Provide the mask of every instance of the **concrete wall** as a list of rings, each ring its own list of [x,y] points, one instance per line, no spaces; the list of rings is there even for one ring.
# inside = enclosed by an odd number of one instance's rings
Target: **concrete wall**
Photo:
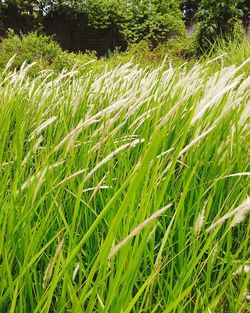
[[[98,55],[102,55],[106,54],[109,50],[113,51],[117,47],[126,48],[125,42],[122,39],[112,26],[106,29],[95,29],[88,26],[88,17],[82,14],[77,16],[77,19],[71,19],[64,15],[54,15],[53,17],[49,17],[45,18],[43,22],[44,28],[44,32],[49,35],[55,35],[55,40],[59,42],[63,49],[76,52],[79,51],[93,50],[97,51]]]
[[[13,29],[15,33],[24,32],[28,32],[32,30],[33,28],[33,24],[31,20],[27,17],[23,16],[20,16],[16,10],[15,7],[9,7],[4,13],[4,17],[0,16],[0,35],[1,37],[5,36],[6,32],[9,28]]]
[[[187,35],[190,36],[195,32],[195,27],[196,23],[195,22],[191,22],[190,24],[186,26],[187,31]]]
[[[74,19],[70,18],[67,14],[59,14],[54,13],[54,15],[45,17],[41,23],[43,28],[43,32],[49,35],[54,35],[54,39],[61,45],[63,49],[74,52],[90,50],[90,51],[95,50],[99,56],[105,55],[108,51],[112,51],[118,47],[122,50],[126,49],[126,44],[112,26],[107,29],[95,29],[88,26],[88,19],[86,15],[80,14]],[[33,22],[29,17],[21,16],[17,13],[15,7],[10,8],[4,12],[4,17],[0,18],[0,37],[6,36],[6,31],[9,27],[17,33],[21,32],[25,33],[34,30]],[[190,35],[195,31],[195,24],[193,21],[187,28],[187,34]],[[250,24],[245,26],[245,32],[247,37],[250,38]]]
[[[126,48],[126,44],[112,26],[106,29],[95,29],[88,26],[88,18],[83,14],[79,14],[75,20],[64,14],[55,14],[52,16],[45,17],[41,23],[42,25],[43,32],[48,35],[54,35],[54,39],[60,44],[63,49],[72,52],[91,50],[89,51],[95,50],[99,56],[105,55],[108,51],[112,51],[118,47],[123,50]],[[6,35],[6,30],[9,28],[13,29],[16,33],[23,32],[25,33],[32,30],[32,23],[27,18],[18,16],[14,9],[10,9],[5,12],[5,16],[4,19],[0,20],[0,36],[2,37]]]
[[[188,26],[187,24],[187,34],[188,36],[192,35],[195,31],[196,22],[195,24],[195,22],[191,22]],[[246,37],[249,38],[250,38],[250,23],[243,25],[243,29]]]
[[[249,23],[244,26],[246,37],[250,39],[250,23]]]

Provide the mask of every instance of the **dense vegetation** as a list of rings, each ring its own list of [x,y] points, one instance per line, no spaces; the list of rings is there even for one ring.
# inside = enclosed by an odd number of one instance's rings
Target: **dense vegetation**
[[[4,15],[7,6],[13,6],[38,29],[42,16],[65,11],[74,18],[80,12],[87,12],[92,27],[107,27],[111,24],[118,28],[130,45],[126,52],[115,51],[100,59],[92,52],[74,54],[65,51],[51,38],[38,31],[18,35],[10,31],[0,44],[0,279],[0,312],[21,313],[86,313],[145,313],[192,312],[245,313],[250,312],[250,219],[250,41],[241,36],[240,22],[249,20],[249,1],[184,0],[180,1],[112,1],[33,1],[9,0],[0,2],[0,14]],[[198,23],[196,33],[189,37],[185,36],[184,24],[189,25],[195,19]]]
[[[249,241],[250,227],[248,214],[250,210],[249,195],[250,146],[249,115],[250,91],[249,60],[249,45],[243,54],[243,47],[230,56],[238,65],[225,66],[228,56],[194,65],[191,70],[160,65],[154,69],[142,69],[129,63],[110,69],[103,67],[95,71],[95,63],[79,76],[77,71],[64,72],[52,79],[51,72],[42,71],[34,76],[28,75],[34,65],[23,65],[19,71],[10,72],[11,60],[1,75],[0,92],[0,130],[1,134],[0,155],[1,172],[0,251],[0,312],[217,312],[249,312]]]
[[[198,50],[203,51],[210,47],[218,37],[232,37],[236,38],[240,36],[241,32],[241,24],[248,25],[250,17],[250,0],[170,0],[166,1],[156,0],[78,0],[69,0],[65,1],[59,0],[32,0],[28,1],[16,0],[0,0],[0,15],[3,20],[6,10],[11,8],[21,17],[27,20],[29,25],[33,25],[33,30],[40,29],[41,25],[40,23],[45,16],[52,16],[56,13],[69,15],[71,19],[78,19],[83,17],[78,13],[88,15],[88,22],[90,26],[101,29],[106,28],[111,26],[118,31],[127,43],[131,43],[138,42],[142,40],[148,40],[151,44],[154,47],[170,38],[182,38],[185,34],[185,29],[184,24],[189,24],[195,20],[197,23],[197,38]]]

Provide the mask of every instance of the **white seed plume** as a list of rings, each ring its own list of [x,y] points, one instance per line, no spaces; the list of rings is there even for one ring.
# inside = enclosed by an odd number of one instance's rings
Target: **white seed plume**
[[[75,178],[76,177],[82,174],[86,171],[86,169],[82,169],[78,171],[67,177],[57,184],[53,189],[58,187],[68,181]]]
[[[238,79],[235,79],[235,81],[229,85],[224,86],[224,88],[219,91],[211,100],[206,103],[204,103],[205,101],[202,102],[198,108],[198,112],[194,115],[192,122],[192,126],[197,120],[201,119],[204,114],[207,110],[208,109],[220,101],[221,98],[227,93],[235,88],[238,84]],[[206,100],[205,98],[204,100]]]
[[[145,142],[144,141],[143,137],[142,139],[137,139],[133,141],[130,143],[125,144],[121,146],[112,152],[96,165],[87,175],[85,179],[86,180],[88,180],[99,168],[110,160],[121,151],[129,147],[130,147],[134,148],[137,144]]]
[[[52,276],[54,267],[58,257],[63,247],[64,241],[64,239],[62,239],[59,243],[57,247],[56,251],[53,258],[52,259],[49,263],[45,271],[44,275],[43,284],[43,288],[46,288],[47,284],[50,280]]]
[[[93,192],[90,199],[91,200],[93,199],[98,191],[100,186],[102,186],[102,185],[106,180],[107,174],[108,176],[109,170],[100,180],[98,183],[98,185],[93,188]],[[109,186],[109,188],[112,188],[112,186]]]
[[[236,226],[245,220],[247,214],[250,210],[250,208],[248,208],[248,209],[240,211],[237,213],[235,215],[232,221],[231,226],[231,227],[235,227]]]
[[[172,203],[168,205],[159,210],[152,215],[141,224],[137,227],[123,240],[111,250],[109,255],[108,258],[111,258],[124,246],[134,237],[139,233],[149,224],[161,215],[169,208],[172,206]]]
[[[232,274],[237,275],[239,275],[243,273],[247,275],[250,271],[250,266],[248,265],[242,265]]]
[[[250,172],[242,172],[240,173],[236,173],[225,176],[224,178],[236,177],[241,176],[250,176]]]
[[[204,223],[205,209],[204,207],[201,212],[199,214],[196,220],[194,227],[194,232],[195,234],[199,233]]]
[[[243,205],[240,210],[238,210],[234,216],[233,221],[232,219],[231,227],[234,227],[245,220],[246,216],[250,211],[250,196],[243,204]]]
[[[35,201],[38,193],[45,179],[45,178],[47,172],[47,168],[45,168],[42,172],[40,178],[39,176],[39,180],[35,189],[34,192],[32,200],[32,204],[34,204]]]
[[[72,277],[72,280],[75,281],[77,274],[80,268],[79,262],[74,269]]]
[[[33,147],[27,154],[23,160],[22,163],[22,167],[28,162],[32,154],[34,154],[38,149],[40,145],[43,141],[43,137],[41,136],[40,136]]]
[[[139,143],[145,142],[144,141],[144,139],[137,139],[133,141],[133,142],[125,144],[118,148],[107,156],[101,161],[88,173],[84,179],[86,181],[103,165],[109,161],[116,155],[121,151],[129,147],[134,147]],[[78,171],[67,177],[57,184],[54,188],[56,188],[61,185],[70,180],[82,174],[86,171],[86,169],[82,169]]]
[[[246,290],[246,292],[244,294],[245,300],[250,301],[250,293],[249,295],[248,290]]]
[[[99,185],[95,187],[92,187],[82,190],[83,194],[85,192],[91,191],[95,191],[101,189],[109,189],[113,187],[105,185],[103,186],[99,186]]]
[[[60,143],[56,146],[55,151],[59,150],[65,143],[71,140],[72,140],[73,137],[75,141],[75,137],[81,132],[83,128],[91,125],[98,122],[100,121],[95,119],[95,118],[91,118],[85,121],[86,122],[80,121],[76,128],[71,131],[68,135],[66,135],[64,139],[62,139]]]
[[[183,156],[184,154],[201,140],[207,136],[215,127],[214,125],[211,127],[206,131],[192,140],[189,144],[182,149],[179,154],[179,158]],[[162,175],[166,174],[169,170],[172,164],[172,161],[169,162],[169,163],[162,173]]]
[[[216,228],[217,226],[222,224],[223,222],[232,217],[234,217],[234,219],[231,224],[231,227],[237,225],[238,223],[243,221],[243,215],[245,219],[245,217],[248,212],[249,214],[250,208],[250,197],[248,197],[242,204],[235,209],[221,217],[218,221],[212,224],[207,230],[207,232],[209,232]]]
[[[56,146],[55,151],[59,150],[66,142],[72,138],[72,136],[76,136],[81,133],[81,132],[84,128],[89,126],[95,123],[98,123],[103,116],[111,114],[113,112],[118,110],[126,104],[126,99],[122,99],[117,101],[116,102],[104,109],[100,111],[92,117],[84,121],[82,121],[78,124],[76,128],[74,129]]]
[[[62,161],[60,162],[54,163],[54,164],[47,167],[45,167],[43,171],[39,171],[23,183],[20,189],[20,190],[17,191],[17,195],[18,194],[22,191],[29,187],[34,180],[42,175],[42,174],[45,170],[48,171],[58,167],[62,165],[66,161]]]
[[[183,155],[186,152],[193,146],[197,143],[202,139],[206,137],[215,127],[215,125],[214,125],[211,127],[206,131],[192,140],[185,148],[183,148],[179,155],[179,157]]]
[[[46,128],[57,120],[57,116],[53,116],[44,122],[39,126],[30,134],[29,141],[33,139],[34,137],[40,133]]]

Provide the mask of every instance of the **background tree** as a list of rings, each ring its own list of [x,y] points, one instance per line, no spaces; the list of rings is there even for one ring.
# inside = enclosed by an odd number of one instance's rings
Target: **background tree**
[[[240,5],[240,9],[242,10],[243,14],[243,23],[246,28],[250,22],[250,0],[244,0]]]
[[[153,0],[131,0],[124,2],[123,7],[122,17],[120,17],[119,27],[124,36],[128,39],[129,42],[136,42],[145,39],[149,40],[153,46],[157,45],[160,42],[164,41],[169,38],[184,35],[185,29],[182,17],[183,17],[178,1],[174,0],[165,1]]]
[[[185,32],[184,20],[187,26],[194,21],[198,22],[197,42],[201,50],[208,49],[213,42],[219,37],[225,38],[239,34],[240,26],[242,19],[245,25],[249,23],[250,10],[250,0],[151,0],[0,0],[0,11],[1,21],[3,21],[4,12],[11,9],[22,21],[29,25],[28,30],[33,24],[33,29],[37,29],[42,23],[45,16],[53,15],[54,13],[67,15],[73,19],[87,18],[89,26],[100,29],[103,29],[112,27],[122,35],[127,42],[132,43],[145,39],[149,41],[153,47],[159,43],[165,41],[170,38],[182,36]]]
[[[240,7],[242,4],[241,0],[202,0],[197,14],[199,25],[197,37],[198,45],[202,51],[207,49],[219,38],[235,38],[239,36],[241,29],[241,21],[243,13]]]
[[[173,0],[164,1],[158,0],[68,0],[5,0],[7,1],[0,0],[0,5],[2,2],[2,7],[11,6],[15,6],[20,15],[25,15],[42,18],[46,15],[56,13],[64,13],[75,16],[75,18],[79,18],[78,13],[85,13],[88,17],[89,25],[96,28],[106,28],[112,26],[118,30],[128,42],[137,42],[143,39],[147,39],[154,45],[165,40],[170,37],[184,34],[184,26],[182,18],[182,13],[179,6],[179,1]]]

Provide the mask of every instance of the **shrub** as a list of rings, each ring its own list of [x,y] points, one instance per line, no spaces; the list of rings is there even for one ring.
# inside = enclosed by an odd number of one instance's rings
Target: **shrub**
[[[143,67],[156,67],[161,64],[167,56],[167,62],[171,62],[174,66],[178,66],[182,64],[187,61],[191,61],[195,55],[195,50],[193,42],[194,40],[192,36],[186,37],[171,39],[164,43],[158,45],[157,47],[153,48],[148,41],[144,40],[136,44],[131,44],[129,48],[126,52],[121,53],[117,52],[112,54],[108,60],[109,65],[112,61],[113,66],[116,66],[120,63],[124,63],[128,62],[132,59],[135,64],[139,64]]]
[[[78,54],[71,52],[71,53],[64,51],[61,54],[56,57],[53,63],[53,67],[56,71],[60,72],[64,70],[71,70],[72,68],[76,68],[79,72],[88,64],[92,62],[93,61],[97,61],[97,57],[96,57],[95,53],[87,52],[83,54],[84,53],[76,53]]]
[[[26,35],[22,34],[20,36],[15,34],[11,29],[8,33],[8,37],[3,39],[2,43],[0,45],[0,67],[5,67],[6,63],[15,55],[15,57],[12,64],[12,68],[16,68],[19,69],[24,62],[29,64],[34,62],[38,63],[32,69],[34,72],[40,69],[52,68],[51,67],[55,59],[62,54],[62,50],[59,45],[50,37],[45,35],[41,35],[36,32],[32,32]]]
[[[197,33],[197,42],[199,46],[199,52],[203,52],[210,49],[211,47],[218,38],[223,38],[225,39],[230,38],[239,39],[241,30],[241,20],[242,12],[239,7],[241,0],[224,0],[220,1],[216,0],[202,0],[197,15],[199,23]]]
[[[185,32],[184,23],[179,1],[173,0],[164,1],[158,0],[87,0],[49,1],[36,1],[6,0],[2,5],[0,0],[0,14],[5,14],[8,7],[12,6],[15,10],[18,17],[25,17],[29,20],[29,24],[37,29],[39,23],[43,24],[44,16],[48,14],[52,14],[56,12],[61,13],[66,13],[73,19],[79,18],[78,14],[85,14],[88,18],[88,23],[90,27],[101,29],[110,28],[114,29],[130,43],[138,42],[144,39],[148,40],[155,46],[159,43],[175,36],[182,36]]]
[[[145,0],[139,1],[132,1],[130,6],[127,2],[123,12],[124,17],[118,27],[119,27],[121,32],[129,42],[137,42],[146,39],[154,46],[170,38],[177,37],[184,35],[185,30],[181,12],[178,1],[173,0],[165,1],[154,0],[150,1]]]

